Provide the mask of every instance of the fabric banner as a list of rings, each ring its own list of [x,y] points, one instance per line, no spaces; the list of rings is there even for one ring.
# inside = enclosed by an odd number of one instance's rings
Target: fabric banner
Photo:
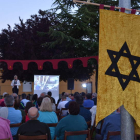
[[[97,110],[96,123],[103,119],[109,115],[122,105],[124,105],[125,109],[132,115],[136,122],[137,128],[140,127],[140,16],[114,11],[100,9],[100,29],[99,52],[99,61],[98,84],[98,89]]]

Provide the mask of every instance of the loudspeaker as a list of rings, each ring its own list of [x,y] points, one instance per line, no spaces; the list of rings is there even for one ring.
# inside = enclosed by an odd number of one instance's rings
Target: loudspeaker
[[[70,90],[74,90],[74,79],[73,78],[69,78],[67,84],[67,89]]]

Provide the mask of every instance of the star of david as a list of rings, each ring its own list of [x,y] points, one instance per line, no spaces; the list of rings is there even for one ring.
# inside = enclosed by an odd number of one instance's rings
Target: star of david
[[[130,81],[130,80],[138,82],[140,82],[140,79],[138,74],[137,69],[140,63],[140,57],[139,57],[132,55],[131,54],[128,47],[127,43],[125,42],[119,52],[114,51],[110,50],[107,50],[109,56],[112,62],[112,63],[109,67],[105,73],[105,74],[110,76],[117,77],[121,86],[124,91],[125,89],[129,83]],[[117,62],[118,62],[121,56],[128,58],[132,67],[132,69],[129,75],[127,75],[121,74],[118,68]]]

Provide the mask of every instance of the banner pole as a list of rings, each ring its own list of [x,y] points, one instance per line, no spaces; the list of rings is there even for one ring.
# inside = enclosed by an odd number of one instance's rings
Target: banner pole
[[[134,120],[133,118],[124,107],[122,104],[121,109],[121,140],[134,140]],[[131,8],[131,0],[119,0],[119,7],[127,8]],[[124,12],[129,14],[130,12],[131,11],[126,11]]]

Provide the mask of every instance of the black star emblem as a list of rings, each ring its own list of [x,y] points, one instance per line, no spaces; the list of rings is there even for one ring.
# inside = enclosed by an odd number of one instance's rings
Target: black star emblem
[[[140,57],[135,56],[131,55],[127,44],[126,41],[122,47],[119,52],[114,51],[110,50],[107,50],[109,56],[112,62],[112,63],[109,67],[105,73],[105,74],[110,76],[117,77],[121,86],[124,91],[125,89],[129,83],[130,81],[130,80],[138,82],[140,82],[140,80],[139,76],[137,72],[137,67],[139,66],[140,62]],[[125,75],[121,74],[118,68],[117,63],[119,60],[121,56],[127,57],[129,60],[132,67],[132,69],[129,75]]]

